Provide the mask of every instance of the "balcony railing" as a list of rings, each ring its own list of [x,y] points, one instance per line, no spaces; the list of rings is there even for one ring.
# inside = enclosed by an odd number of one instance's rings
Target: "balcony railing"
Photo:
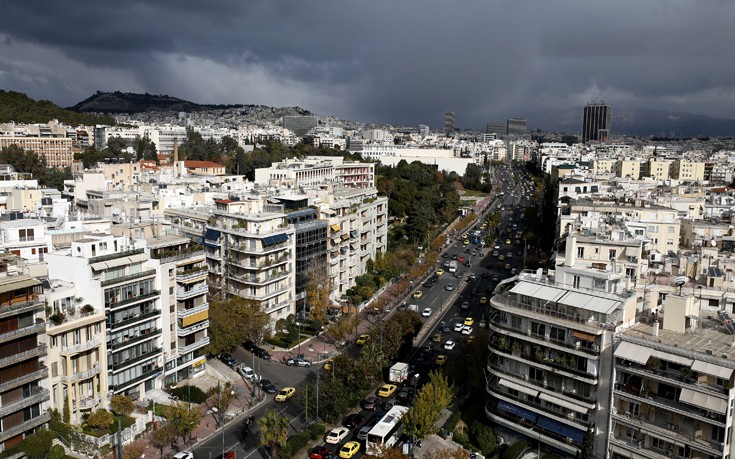
[[[204,282],[200,285],[194,286],[192,289],[188,290],[181,289],[177,289],[176,296],[177,300],[183,300],[188,299],[204,294],[208,293],[208,287]]]
[[[534,380],[533,383],[537,386],[541,386],[544,390],[570,398],[570,399],[585,403],[584,407],[591,409],[595,409],[596,398],[592,396],[587,396],[580,394],[578,394],[576,388],[570,387],[557,387],[549,384],[543,386],[543,382]],[[522,378],[528,382],[527,375],[521,375],[504,369],[494,364],[488,364],[488,371],[499,376],[500,375],[504,375],[513,378]]]
[[[121,392],[121,391],[141,382],[155,377],[163,370],[160,368],[155,368],[146,373],[143,374],[126,382],[111,386],[111,390],[117,393]]]
[[[211,337],[207,336],[191,344],[178,348],[179,355],[184,355],[195,350],[205,346],[210,343],[210,338]]]
[[[160,295],[161,292],[158,290],[151,291],[151,292],[133,297],[124,299],[113,303],[110,303],[106,306],[112,310],[115,310],[121,307],[125,306],[141,301],[154,298]]]
[[[17,362],[29,359],[35,357],[39,356],[46,355],[47,349],[46,344],[39,344],[38,346],[32,349],[26,351],[20,352],[10,356],[0,359],[0,368],[4,367]]]
[[[190,272],[186,273],[177,273],[176,278],[177,282],[184,282],[199,278],[200,277],[208,275],[208,268],[205,266]]]
[[[286,270],[277,273],[274,275],[262,275],[260,276],[252,274],[231,274],[226,277],[236,280],[240,282],[251,284],[256,284],[260,285],[276,281],[280,279],[286,278],[292,271]]]
[[[537,368],[541,368],[548,372],[557,374],[571,378],[577,379],[584,378],[584,382],[589,384],[596,385],[598,381],[597,376],[575,368],[563,365],[551,359],[540,359],[536,357],[535,353],[518,353],[514,351],[509,351],[500,347],[497,343],[491,341],[489,345],[496,354],[505,356],[509,358],[521,359],[527,361],[529,366],[533,366]]]
[[[50,392],[46,389],[38,387],[33,390],[31,395],[16,401],[0,407],[0,417],[3,417],[11,413],[16,412],[37,403],[41,403],[50,399]]]
[[[51,418],[50,412],[46,411],[38,416],[13,427],[4,428],[2,432],[0,432],[0,441],[4,441],[17,435],[49,422]]]
[[[290,246],[289,242],[284,242],[276,244],[265,247],[261,247],[251,248],[248,243],[233,244],[229,246],[230,249],[236,251],[244,253],[261,254],[267,254]]]
[[[0,333],[0,343],[6,342],[20,337],[41,332],[45,331],[46,327],[46,322],[39,322],[32,325],[7,332],[3,333]]]
[[[574,455],[579,449],[576,443],[567,437],[556,433],[545,430],[520,417],[504,413],[489,404],[485,404],[485,413],[491,419],[496,417],[507,423],[509,428],[523,432],[530,438],[539,439],[543,442],[564,450]]]
[[[61,346],[61,354],[73,354],[87,351],[96,347],[100,346],[102,343],[102,336],[96,336],[96,337],[83,343],[71,346]]]
[[[101,397],[97,396],[99,397],[91,397],[80,400],[77,404],[80,410],[81,409],[91,409],[98,405],[101,401]]]
[[[121,369],[141,362],[145,360],[153,358],[161,355],[162,349],[160,348],[155,348],[145,353],[118,363],[114,363],[114,359],[108,362],[108,369],[115,371],[117,371]]]
[[[27,383],[30,382],[48,377],[48,368],[44,367],[36,371],[1,383],[0,384],[0,392],[4,392],[13,388],[18,387]]]
[[[515,327],[499,322],[497,318],[489,322],[491,330],[495,331],[504,330],[513,333],[518,333],[517,337],[521,339],[531,338],[528,340],[545,347],[552,347],[557,346],[572,350],[577,351],[593,356],[599,356],[599,346],[595,345],[591,347],[578,346],[574,343],[567,342],[554,339],[546,335],[533,334],[528,328],[525,330],[519,327]]]
[[[714,385],[699,381],[687,382],[683,379],[681,372],[675,371],[659,370],[655,370],[649,367],[636,364],[631,361],[629,365],[617,364],[616,367],[619,371],[629,372],[641,376],[663,381],[667,384],[674,385],[681,388],[695,386],[698,391],[702,390],[719,396],[724,399],[728,396],[729,390],[721,386]]]
[[[105,279],[101,281],[101,286],[106,286],[118,283],[126,282],[132,280],[143,277],[152,276],[156,274],[155,268],[150,270],[146,270],[136,273],[134,273],[123,276],[110,279]]]
[[[192,258],[203,257],[205,256],[205,250],[197,250],[190,252],[186,253],[182,253],[174,255],[155,257],[151,257],[159,260],[161,264],[175,262]]]
[[[88,379],[100,373],[100,367],[98,363],[91,368],[87,370],[80,372],[75,372],[70,376],[61,374],[61,381],[66,383],[73,382],[81,380]]]
[[[125,338],[117,342],[117,340],[110,341],[109,348],[113,350],[118,350],[133,344],[148,340],[157,336],[162,333],[162,329],[156,329],[152,331],[147,333],[141,334],[139,336],[130,338]]]
[[[126,319],[115,322],[108,321],[107,326],[109,330],[117,330],[126,327],[143,320],[152,318],[160,316],[161,311],[157,309],[138,315],[137,313],[131,317]]]
[[[702,421],[719,425],[725,427],[725,416],[714,412],[699,408],[650,393],[643,396],[640,389],[635,389],[619,383],[615,383],[614,390],[614,394],[623,398],[650,405],[661,407],[665,410],[677,413],[683,416],[690,417]]]
[[[177,336],[181,337],[190,335],[200,331],[205,330],[209,327],[210,321],[206,320],[186,327],[177,327]]]
[[[30,311],[34,310],[43,309],[44,303],[38,300],[34,294],[33,298],[27,301],[22,301],[9,304],[0,304],[0,319],[10,315],[16,315],[21,313]]]
[[[144,253],[144,249],[134,249],[132,250],[122,251],[111,254],[94,257],[88,259],[90,265],[91,264],[99,262],[106,261],[133,255],[140,254]]]
[[[193,308],[187,309],[177,309],[177,317],[180,319],[196,314],[203,312],[209,309],[209,303],[204,303]]]

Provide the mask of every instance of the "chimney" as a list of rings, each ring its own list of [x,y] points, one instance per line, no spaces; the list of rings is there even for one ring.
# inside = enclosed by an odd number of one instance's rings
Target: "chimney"
[[[653,322],[653,336],[656,337],[659,335],[659,328],[660,326],[658,321],[657,320]]]

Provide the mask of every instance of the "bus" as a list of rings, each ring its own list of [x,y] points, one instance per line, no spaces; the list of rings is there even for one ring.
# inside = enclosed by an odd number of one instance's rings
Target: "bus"
[[[366,453],[375,455],[380,453],[383,447],[393,447],[399,437],[402,430],[401,418],[408,411],[408,407],[398,405],[394,405],[375,425],[368,433],[366,441]]]

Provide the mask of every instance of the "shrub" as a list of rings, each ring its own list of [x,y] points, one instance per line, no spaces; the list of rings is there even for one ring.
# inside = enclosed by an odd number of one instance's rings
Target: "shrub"
[[[58,445],[53,445],[50,449],[48,456],[49,459],[64,459],[66,456],[64,448],[60,445],[56,444]]]
[[[202,390],[195,386],[184,385],[174,388],[169,391],[171,395],[178,397],[179,401],[190,402],[196,404],[200,404],[206,401],[207,398],[205,393]]]
[[[100,409],[92,413],[91,413],[87,419],[87,424],[92,427],[98,429],[107,429],[113,424],[114,420],[113,414],[104,409]]]
[[[496,448],[496,438],[492,428],[488,425],[480,421],[476,421],[472,423],[470,430],[475,440],[476,444],[484,456],[491,456]]]
[[[110,408],[116,415],[121,416],[127,416],[134,411],[134,406],[133,402],[131,398],[121,394],[116,394],[111,397],[110,404]]]
[[[315,440],[323,437],[326,431],[325,425],[320,423],[315,423],[308,426],[306,432],[309,434],[310,440]]]
[[[502,459],[516,459],[528,448],[528,444],[523,441],[518,441],[512,445],[505,450],[502,455]]]
[[[25,453],[28,459],[43,459],[47,457],[51,449],[52,443],[54,436],[53,432],[47,431],[39,431],[25,438],[21,446],[22,451]]]

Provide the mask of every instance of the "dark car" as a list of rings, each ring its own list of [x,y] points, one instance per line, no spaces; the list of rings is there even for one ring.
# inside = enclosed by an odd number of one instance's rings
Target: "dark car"
[[[313,448],[309,455],[309,459],[332,459],[333,455],[331,451],[329,451],[325,446],[321,445]]]
[[[352,429],[364,421],[364,416],[358,413],[353,413],[344,418],[343,422],[343,426]]]
[[[361,404],[362,408],[368,410],[375,410],[377,407],[377,398],[375,397],[369,397],[365,399],[361,402]]]
[[[433,285],[433,281],[429,280],[428,280],[423,283],[423,286],[427,288],[431,288]]]
[[[409,403],[413,400],[414,392],[412,387],[411,386],[407,386],[407,387],[402,388],[399,392],[396,397],[397,401],[401,403]]]
[[[229,354],[222,354],[219,358],[221,361],[230,367],[235,367],[233,366],[237,365],[237,361]]]
[[[252,351],[254,355],[264,360],[271,360],[271,355],[265,350],[261,348],[257,347]]]
[[[245,350],[252,352],[258,347],[252,342],[253,341],[248,340],[244,342],[242,346]]]
[[[276,387],[271,381],[267,379],[264,379],[260,381],[261,389],[265,392],[269,394],[273,394],[277,391]]]

